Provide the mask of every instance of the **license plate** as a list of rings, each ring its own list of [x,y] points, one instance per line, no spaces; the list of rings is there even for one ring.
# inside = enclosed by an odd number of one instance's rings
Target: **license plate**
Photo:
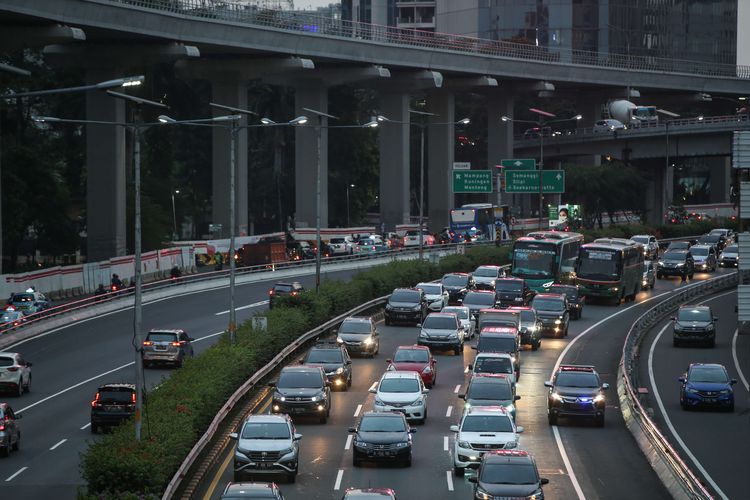
[[[305,409],[303,408],[294,408],[292,409],[293,413],[301,413],[305,412]]]
[[[704,397],[703,402],[708,403],[715,403],[717,401],[716,398],[705,398]]]
[[[158,351],[166,351],[167,349],[167,347],[165,346],[154,346],[155,350]]]
[[[263,469],[268,469],[270,468],[272,464],[270,463],[264,463],[260,462],[262,463],[258,463],[258,468]]]

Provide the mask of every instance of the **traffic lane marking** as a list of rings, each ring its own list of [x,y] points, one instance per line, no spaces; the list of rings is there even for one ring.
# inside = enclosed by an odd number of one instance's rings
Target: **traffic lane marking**
[[[373,382],[373,383],[368,390],[368,392],[373,390],[377,388],[378,383],[377,381]]]
[[[344,471],[343,469],[339,469],[338,471],[333,489],[336,491],[340,489]]]
[[[235,312],[238,311],[256,307],[269,304],[269,300],[263,300],[254,303],[239,307],[235,307]],[[215,313],[215,316],[227,315],[231,311],[226,310]]]
[[[739,375],[740,379],[746,390],[750,392],[750,386],[742,370],[737,354],[737,349],[738,329],[735,329],[732,340],[732,354],[736,369]]]
[[[453,472],[449,470],[447,472],[446,470],[446,475],[448,491],[454,491],[454,485],[452,476]]]
[[[353,435],[351,434],[350,433],[347,437],[344,449],[346,450],[350,450],[353,438]]]
[[[455,393],[453,394],[458,394],[460,390],[461,386],[460,384],[458,385],[456,385],[453,392]]]
[[[355,418],[358,417],[363,407],[363,405],[362,404],[358,404],[353,415]]]
[[[51,451],[55,450],[57,448],[67,441],[67,438],[61,440],[60,441],[48,449]]]
[[[84,430],[90,427],[91,425],[90,421],[89,423],[86,424],[81,427],[80,426],[80,430]]]
[[[453,407],[452,405],[447,406],[446,417],[450,417],[452,413]]]
[[[449,438],[448,436],[444,436],[443,443],[443,447],[444,451],[449,451]]]
[[[6,478],[5,482],[8,482],[12,480],[23,472],[28,469],[28,466],[25,466],[21,468],[13,474],[7,478]]]

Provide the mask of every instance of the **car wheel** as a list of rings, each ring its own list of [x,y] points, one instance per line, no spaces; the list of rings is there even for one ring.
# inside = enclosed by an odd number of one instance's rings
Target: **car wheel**
[[[454,353],[455,356],[459,356],[462,352],[462,346],[458,347],[456,347],[453,349]]]
[[[564,336],[567,337],[569,333],[569,328],[567,325],[564,331]]]
[[[582,307],[579,311],[578,309],[577,315],[577,319],[580,320],[582,317]]]
[[[347,381],[347,386],[349,389],[352,385],[352,376],[350,375]]]
[[[548,421],[549,425],[557,425],[557,423],[558,419],[556,414],[550,413],[548,415]]]
[[[427,409],[425,409],[423,418],[420,421],[419,419],[419,424],[421,425],[425,425],[427,418]]]
[[[657,272],[656,278],[658,279],[662,279],[662,274],[658,273]]]
[[[602,415],[595,418],[595,425],[598,427],[604,427],[605,422],[604,415]]]
[[[728,412],[734,412],[735,406],[733,401],[729,407],[727,409]]]
[[[679,347],[680,344],[678,340],[677,339],[673,339],[673,347]]]
[[[353,467],[360,467],[361,465],[361,460],[360,460],[355,457],[353,457],[352,463]]]
[[[392,323],[390,319],[386,316],[384,320],[386,326],[391,326]]]
[[[533,343],[531,344],[532,348],[532,351],[537,351],[539,348],[541,343],[539,342],[535,343]]]
[[[4,446],[1,448],[0,449],[0,457],[8,457],[10,453],[10,446],[8,442],[8,446]]]
[[[21,397],[22,396],[24,392],[24,388],[23,383],[21,379],[20,378],[18,382],[16,396],[19,397]]]
[[[680,405],[682,410],[686,411],[688,409],[687,405],[683,402],[681,400]]]
[[[465,468],[454,466],[454,475],[458,477],[463,477],[465,473]]]
[[[99,432],[98,426],[92,423],[90,427],[90,430],[92,434],[98,434]]]
[[[24,391],[28,393],[29,391],[30,393],[32,378],[30,375],[29,378],[25,386],[24,387]]]
[[[411,452],[404,461],[403,465],[406,467],[411,467],[412,463],[412,457]]]
[[[708,342],[708,347],[713,348],[715,347],[716,343],[715,339],[713,339]]]
[[[688,277],[689,277],[690,280],[692,280],[694,276],[694,273],[691,272]]]
[[[16,441],[12,446],[12,450],[15,451],[19,451],[20,447],[21,436],[20,433],[19,434]]]

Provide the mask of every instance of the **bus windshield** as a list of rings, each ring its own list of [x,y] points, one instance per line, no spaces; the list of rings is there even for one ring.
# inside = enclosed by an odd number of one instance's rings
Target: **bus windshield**
[[[511,274],[516,277],[531,278],[543,278],[554,277],[556,273],[556,252],[554,244],[538,242],[517,242],[513,251],[513,261]]]
[[[610,281],[619,279],[620,263],[619,253],[615,250],[597,249],[591,249],[581,248],[578,270],[578,274],[579,278]]]

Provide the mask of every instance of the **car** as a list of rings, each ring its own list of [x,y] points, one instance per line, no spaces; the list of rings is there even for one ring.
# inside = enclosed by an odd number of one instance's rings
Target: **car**
[[[17,311],[13,306],[7,306],[3,312],[0,318],[0,331],[6,331],[17,327],[21,325],[26,321],[24,315],[21,311]]]
[[[134,384],[124,383],[108,383],[98,387],[94,400],[91,401],[90,424],[90,429],[92,434],[97,434],[101,430],[119,425],[135,415],[136,397],[136,388]]]
[[[10,352],[0,352],[0,389],[10,392],[20,397],[25,392],[29,392],[31,387],[32,378],[32,374],[31,370],[32,364],[24,359],[20,353]]]
[[[579,286],[572,284],[553,284],[546,288],[546,293],[559,294],[565,295],[568,303],[569,318],[577,320],[581,318],[583,308],[585,304],[585,297],[580,294]]]
[[[658,258],[659,252],[659,245],[658,241],[655,236],[642,234],[640,235],[633,235],[630,239],[642,245],[644,249],[644,258],[648,260]]]
[[[288,241],[286,247],[287,254],[289,255],[290,260],[296,261],[316,258],[315,257],[315,251],[308,241]]]
[[[385,306],[384,319],[386,326],[389,326],[396,322],[407,322],[417,325],[421,324],[427,314],[427,300],[423,291],[415,288],[398,288],[392,292]]]
[[[693,243],[692,241],[671,241],[667,247],[666,252],[674,250],[689,250]]]
[[[494,290],[496,280],[503,276],[503,271],[500,266],[488,265],[484,265],[476,268],[472,274],[475,282],[475,288],[478,290]]]
[[[474,281],[472,275],[467,273],[447,273],[442,277],[441,282],[448,294],[448,305],[454,305],[461,304],[466,293],[468,291],[474,288]]]
[[[388,251],[389,249],[386,243],[382,239],[377,239],[372,236],[367,238],[358,240],[354,246],[353,250],[355,254],[361,255],[382,253]]]
[[[20,447],[21,433],[20,427],[18,423],[18,419],[22,418],[22,415],[17,415],[7,403],[0,403],[0,429],[0,456],[8,457],[11,451],[18,451]]]
[[[515,367],[513,357],[510,353],[504,352],[478,352],[472,363],[468,364],[468,370],[472,372],[472,375],[483,374],[503,374],[508,376],[515,392],[516,377],[515,379]]]
[[[244,500],[242,499],[253,500],[269,499],[278,500],[284,500],[284,497],[279,487],[274,483],[248,482],[229,482],[219,500]]]
[[[346,391],[352,385],[352,362],[345,346],[335,341],[318,341],[308,352],[301,364],[309,366],[320,366],[324,371],[327,379],[333,388],[339,388]]]
[[[299,466],[299,445],[302,435],[297,433],[294,425],[289,415],[254,414],[246,417],[237,433],[230,433],[230,438],[236,441],[234,453],[234,467],[233,471],[234,481],[240,481],[255,475],[282,475],[291,483],[295,482]]]
[[[286,413],[293,416],[316,416],[321,424],[325,424],[330,414],[331,403],[330,384],[327,380],[322,367],[300,366],[286,366],[281,371],[278,381],[268,383],[273,389],[271,413]]]
[[[536,312],[541,324],[541,335],[550,334],[555,337],[563,337],[568,335],[569,323],[570,318],[568,301],[565,295],[555,294],[543,293],[535,296],[532,302],[532,307]]]
[[[694,267],[696,271],[713,272],[716,270],[718,265],[717,258],[718,253],[715,247],[712,245],[702,244],[700,243],[691,247],[690,252],[694,260]]]
[[[349,317],[342,322],[337,331],[337,341],[345,346],[350,355],[357,355],[373,357],[379,353],[379,333],[372,318],[368,317]]]
[[[706,245],[710,245],[715,247],[717,251],[721,251],[725,246],[727,242],[726,238],[723,234],[717,233],[709,233],[701,236],[698,240],[697,244]]]
[[[549,479],[540,477],[534,459],[527,451],[517,450],[497,450],[486,453],[482,459],[477,474],[468,478],[469,482],[475,483],[474,498],[478,500],[502,498],[519,498],[540,500],[544,499],[543,486],[549,483]]]
[[[656,276],[656,272],[654,262],[650,260],[644,260],[644,268],[641,287],[642,290],[653,289],[655,284]]]
[[[417,284],[415,288],[419,289],[424,291],[428,306],[428,311],[441,311],[444,307],[448,305],[449,294],[448,292],[441,283],[422,282]]]
[[[385,244],[387,245],[389,249],[394,250],[401,248],[403,245],[403,238],[398,235],[397,233],[393,232],[386,232],[383,236]]]
[[[483,328],[480,332],[479,340],[476,346],[471,347],[479,353],[493,352],[498,353],[508,353],[511,357],[514,367],[516,379],[520,378],[521,357],[520,346],[520,337],[516,328],[509,326],[488,326]]]
[[[520,312],[509,308],[503,309],[490,308],[486,309],[481,309],[477,316],[477,329],[480,331],[488,326],[512,327],[518,330],[520,327]]]
[[[424,385],[428,388],[432,388],[436,382],[437,374],[437,362],[428,347],[417,345],[399,346],[394,354],[393,358],[386,360],[388,364],[387,371],[413,371],[421,375]]]
[[[162,363],[172,364],[178,367],[182,366],[186,358],[193,357],[194,353],[192,343],[195,339],[191,337],[182,329],[175,329],[171,330],[150,330],[143,342],[141,353],[144,367],[148,367],[153,364]]]
[[[735,234],[733,230],[725,228],[715,228],[710,231],[709,234],[719,234],[724,237],[727,244],[732,243],[735,239]]]
[[[523,139],[528,139],[539,138],[540,136],[549,137],[552,135],[551,127],[540,127],[536,126],[531,128],[526,129],[523,134]]]
[[[679,400],[683,410],[701,407],[708,407],[724,409],[730,412],[734,411],[734,396],[733,385],[737,383],[737,379],[730,379],[726,369],[723,365],[710,363],[691,363],[685,374],[677,379],[681,383]]]
[[[420,240],[419,231],[416,229],[406,231],[405,235],[403,239],[403,247],[412,247],[419,246],[419,238]],[[430,233],[428,229],[422,229],[422,246],[434,245],[436,240],[434,236]]]
[[[464,329],[465,338],[473,339],[475,336],[475,325],[471,318],[471,313],[468,307],[464,306],[450,306],[443,308],[442,312],[447,313],[455,313],[461,325]]]
[[[618,120],[614,119],[604,119],[596,121],[593,127],[593,133],[602,133],[613,132],[619,130],[625,130],[628,128],[623,123]]]
[[[541,345],[541,322],[537,316],[536,312],[532,307],[528,306],[526,307],[511,307],[510,311],[519,311],[520,315],[520,323],[519,328],[520,340],[522,345],[530,345],[533,350],[538,350]]]
[[[463,352],[465,332],[463,327],[459,321],[457,315],[453,313],[430,313],[422,324],[418,339],[418,345],[422,345],[434,349],[453,350],[455,355],[459,355]]]
[[[20,311],[26,316],[39,313],[51,307],[51,303],[44,294],[37,292],[34,288],[30,288],[23,292],[12,293],[8,301],[8,305],[11,305],[16,311]]]
[[[698,305],[683,305],[679,307],[676,316],[672,318],[673,324],[673,345],[678,346],[684,343],[690,342],[703,343],[711,347],[715,347],[715,323],[718,319],[713,314],[710,306]]]
[[[469,308],[472,320],[476,322],[481,309],[494,308],[496,299],[494,291],[486,290],[474,290],[467,292],[464,298],[463,305]]]
[[[459,394],[459,398],[465,401],[464,410],[465,411],[471,408],[485,406],[502,406],[507,410],[515,422],[516,416],[516,412],[515,401],[520,400],[520,396],[516,395],[515,384],[512,374],[496,373],[475,373],[470,380],[465,394]]]
[[[519,435],[524,431],[523,427],[516,425],[508,411],[503,406],[493,406],[483,407],[479,406],[470,408],[464,412],[458,425],[451,425],[450,430],[455,433],[453,452],[454,474],[459,477],[464,475],[466,468],[478,468],[484,454],[491,451],[501,449],[516,449],[519,444]]]
[[[593,366],[583,365],[560,365],[552,380],[543,382],[545,386],[549,388],[547,402],[547,408],[548,424],[557,425],[559,416],[592,418],[598,427],[603,427],[605,420],[605,400],[604,391],[609,388],[609,384],[602,383],[598,374]]]
[[[396,500],[396,495],[394,490],[390,488],[347,488],[343,497],[342,500]]]
[[[694,261],[690,250],[666,250],[657,264],[657,280],[667,276],[681,276],[684,281],[687,278],[693,279],[694,271]]]
[[[353,255],[353,242],[350,236],[345,237],[339,237],[331,238],[329,245],[330,251],[332,256],[345,255]]]
[[[424,385],[420,374],[410,371],[386,371],[382,376],[376,388],[372,388],[368,391],[375,394],[374,407],[375,412],[399,412],[404,414],[407,420],[414,421],[424,424],[427,418],[427,402],[426,397],[429,391]]]
[[[499,278],[495,280],[496,307],[508,307],[516,305],[521,306],[527,305],[533,297],[534,293],[522,278]]]
[[[381,461],[389,463],[400,462],[406,467],[410,467],[412,462],[412,434],[417,431],[409,426],[404,414],[395,411],[381,412],[366,412],[359,421],[357,426],[349,428],[349,432],[355,434],[352,443],[352,463],[354,467],[359,467],[363,461]]]
[[[739,255],[739,249],[738,244],[734,243],[734,244],[729,245],[722,250],[719,256],[718,263],[720,267],[738,267]]]
[[[277,298],[284,296],[297,296],[306,290],[299,282],[277,282],[269,291],[269,309],[272,309]]]

